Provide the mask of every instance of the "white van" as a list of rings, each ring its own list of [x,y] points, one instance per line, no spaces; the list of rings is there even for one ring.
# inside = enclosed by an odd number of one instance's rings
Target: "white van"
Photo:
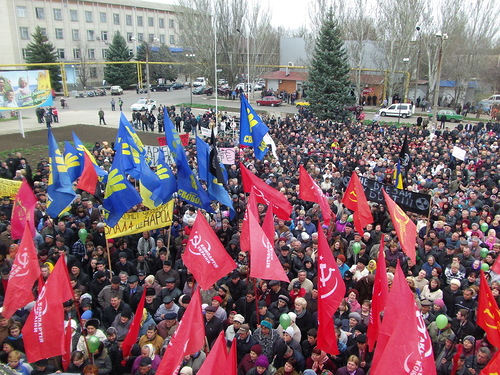
[[[378,111],[380,112],[378,112],[380,116],[392,116],[406,118],[412,116],[413,112],[413,105],[409,103],[401,103],[403,104],[396,103],[398,104],[393,104],[387,108],[383,108]]]
[[[193,87],[206,86],[207,86],[207,79],[204,77],[197,77],[193,82]]]

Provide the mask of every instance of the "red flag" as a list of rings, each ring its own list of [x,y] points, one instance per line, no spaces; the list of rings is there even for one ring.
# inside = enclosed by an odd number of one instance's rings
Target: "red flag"
[[[371,210],[366,198],[363,187],[356,172],[353,172],[350,180],[342,200],[342,203],[353,212],[353,218],[355,230],[362,235],[366,226],[374,222],[371,212]]]
[[[65,372],[68,368],[71,362],[71,357],[72,339],[72,335],[71,320],[72,319],[68,320],[65,328],[64,345],[65,351],[62,357],[62,364]]]
[[[128,332],[124,340],[122,345],[122,349],[123,357],[126,357],[130,355],[131,350],[133,346],[137,341],[138,336],[144,311],[145,297],[147,288],[144,288],[143,292],[135,313],[133,320],[131,324]]]
[[[252,188],[248,199],[247,208],[245,212],[244,218],[243,220],[240,238],[240,247],[242,251],[246,252],[250,251],[250,233],[248,213],[250,209],[258,219],[257,201],[256,203],[255,194]]]
[[[266,215],[262,224],[262,228],[264,232],[272,245],[273,243],[274,245],[276,229],[275,231],[274,218],[273,207],[271,204],[266,211]]]
[[[19,239],[23,237],[24,228],[26,223],[30,223],[31,233],[35,233],[34,221],[34,211],[37,200],[31,188],[25,179],[23,179],[20,188],[17,193],[12,211],[11,222],[11,239]]]
[[[410,290],[398,261],[396,273],[389,295],[392,302],[386,306],[370,373],[376,374],[396,374],[435,375],[436,373],[431,340],[424,321],[415,303],[413,294]]]
[[[274,250],[274,246],[270,242],[266,235],[260,226],[252,211],[248,211],[249,215],[249,225],[251,234],[250,239],[250,277],[252,277],[269,280],[278,280],[286,282],[290,282]]]
[[[382,188],[383,193],[391,218],[391,220],[397,233],[402,249],[408,257],[412,260],[414,265],[416,262],[416,241],[417,231],[416,226],[405,213],[389,196]]]
[[[288,220],[292,211],[292,206],[286,197],[282,193],[268,185],[252,173],[240,162],[240,167],[244,190],[246,193],[250,193],[252,188],[255,189],[256,199],[258,203],[262,203],[268,206],[272,204],[274,209],[274,213],[281,219]]]
[[[87,152],[84,152],[84,165],[82,173],[78,181],[77,188],[85,191],[93,195],[95,194],[98,180],[98,177],[94,167],[94,165]]]
[[[384,237],[382,234],[377,264],[377,271],[375,275],[373,290],[372,305],[370,313],[370,318],[367,333],[367,340],[370,351],[373,351],[375,343],[377,340],[381,322],[380,313],[384,311],[387,301],[389,292],[385,261],[384,246]]]
[[[500,257],[497,256],[493,265],[492,264],[491,270],[497,274],[500,274]]]
[[[477,324],[486,332],[488,340],[494,347],[500,347],[500,311],[490,288],[482,270],[481,269],[480,282],[479,301],[477,315]]]
[[[212,348],[196,375],[209,375],[216,374],[220,372],[221,368],[224,368],[224,374],[229,367],[222,365],[227,361],[228,355],[226,345],[225,332],[221,331]]]
[[[300,187],[299,194],[299,198],[303,200],[318,203],[320,206],[323,217],[324,222],[326,225],[330,225],[330,221],[332,217],[332,212],[329,204],[328,199],[320,188],[302,165],[300,165],[300,176],[299,181]]]
[[[500,374],[500,350],[496,352],[496,353],[487,365],[481,372],[480,375],[495,375]]]
[[[227,358],[227,367],[226,365],[227,371],[224,373],[227,375],[237,375],[237,339],[235,338],[234,337],[229,354]]]
[[[317,346],[322,350],[332,355],[336,355],[339,353],[336,339],[332,339],[335,330],[334,321],[334,315],[345,294],[346,287],[329,246],[323,231],[318,230],[318,255],[317,259],[318,279],[318,323]]]
[[[63,302],[73,298],[73,291],[69,279],[68,270],[66,264],[65,257],[61,256],[57,262],[53,270],[46,283],[42,289],[34,306],[22,330],[27,358],[30,363],[40,360],[64,354],[66,350],[64,346],[64,315]]]
[[[453,357],[452,360],[452,368],[450,374],[451,375],[456,375],[458,368],[458,362],[461,355],[463,351],[463,346],[462,344],[458,344],[457,347],[457,351]]]
[[[215,282],[225,276],[237,267],[235,262],[228,253],[213,230],[202,213],[198,212],[196,219],[190,234],[187,246],[182,256],[185,265],[193,275],[202,289],[207,290],[211,288]]]
[[[205,327],[201,307],[201,298],[199,288],[196,288],[191,300],[180,322],[176,331],[167,347],[164,355],[156,372],[158,374],[164,374],[175,375],[178,373],[181,362],[185,355],[191,355],[202,349],[205,343]]]
[[[35,248],[29,222],[24,228],[24,233],[10,273],[3,308],[3,316],[8,319],[18,310],[34,300],[33,294],[31,291],[34,283],[41,273],[37,257],[37,252]]]

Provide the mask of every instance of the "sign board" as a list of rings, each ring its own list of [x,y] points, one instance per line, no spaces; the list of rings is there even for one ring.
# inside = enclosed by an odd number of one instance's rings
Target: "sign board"
[[[24,71],[4,71],[0,72],[0,110],[17,110],[25,108],[32,108],[42,106],[52,106],[52,92],[50,78],[50,74],[48,70],[26,70]]]
[[[230,165],[235,164],[235,157],[236,152],[234,148],[218,148],[218,154],[222,163],[226,165]]]
[[[458,159],[462,161],[464,161],[466,157],[466,150],[460,148],[456,146],[455,145],[452,152],[452,156],[453,156]]]
[[[161,149],[165,155],[165,159],[166,163],[170,165],[174,163],[169,147],[165,145],[163,146],[156,146],[144,145],[144,148],[146,155],[147,160],[150,160],[150,166],[155,167],[158,165],[158,161],[159,151]]]

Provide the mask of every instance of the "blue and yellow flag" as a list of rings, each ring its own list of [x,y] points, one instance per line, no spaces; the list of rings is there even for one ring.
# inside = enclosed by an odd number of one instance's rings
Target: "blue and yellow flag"
[[[77,150],[67,141],[65,141],[64,158],[65,164],[69,175],[72,182],[77,180],[81,176],[83,169],[84,163],[84,159],[82,154]]]
[[[114,227],[118,222],[122,216],[134,206],[142,202],[141,197],[132,184],[128,181],[124,171],[123,170],[123,156],[121,150],[117,150],[108,177],[103,204],[104,210],[104,216],[106,224],[110,227]]]
[[[121,148],[123,155],[123,165],[124,171],[136,179],[140,179],[141,169],[140,157],[145,157],[145,152],[144,145],[130,125],[124,114],[121,113],[119,128],[115,144],[115,148]]]
[[[234,216],[235,212],[232,202],[228,192],[225,187],[225,183],[223,174],[221,166],[218,158],[218,154],[216,144],[216,139],[212,128],[211,140],[212,148],[210,151],[209,158],[209,169],[208,192],[210,197],[218,201],[229,209],[231,218]]]
[[[255,157],[260,160],[264,158],[268,150],[267,144],[264,140],[264,136],[269,132],[269,129],[255,112],[246,99],[245,95],[240,95],[241,100],[240,115],[240,145],[249,146],[254,148]]]
[[[140,157],[140,165],[141,169],[139,181],[140,191],[140,195],[142,198],[142,203],[150,209],[154,209],[162,204],[161,197],[162,184],[157,174],[153,171],[151,169],[143,157]]]
[[[402,172],[400,163],[398,160],[396,168],[394,172],[394,186],[399,189],[404,189],[403,175]]]
[[[160,147],[158,158],[156,173],[159,178],[161,182],[162,186],[160,194],[160,199],[162,203],[166,203],[171,200],[173,195],[177,190],[177,183],[172,171],[166,162],[163,150]]]
[[[64,159],[57,145],[57,143],[50,128],[48,132],[49,158],[50,173],[47,190],[48,200],[47,211],[48,215],[54,218],[58,217],[72,202],[75,198],[76,194],[72,187],[72,182],[68,173]]]
[[[179,198],[190,204],[204,209],[210,212],[215,213],[211,206],[211,200],[190,168],[179,136],[167,114],[165,114],[165,131],[167,143],[176,163],[177,171],[177,191]]]
[[[83,153],[87,153],[88,154],[96,172],[102,182],[105,182],[106,179],[108,174],[105,170],[101,169],[97,163],[94,157],[83,144],[79,138],[78,138],[74,132],[73,133],[73,142],[75,146],[75,147],[81,154],[82,159],[83,157]]]

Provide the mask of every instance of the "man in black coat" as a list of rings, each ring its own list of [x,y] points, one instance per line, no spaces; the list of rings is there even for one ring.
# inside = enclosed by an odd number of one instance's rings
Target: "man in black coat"
[[[139,280],[137,275],[131,275],[128,279],[128,284],[125,288],[123,294],[123,298],[124,302],[128,304],[131,307],[132,311],[136,311],[138,305],[143,293],[144,289],[143,287],[138,285]]]
[[[205,310],[205,314],[204,318],[205,324],[205,335],[207,339],[210,350],[212,347],[219,334],[223,329],[222,321],[215,316],[215,312],[218,308],[213,306],[208,306]]]

